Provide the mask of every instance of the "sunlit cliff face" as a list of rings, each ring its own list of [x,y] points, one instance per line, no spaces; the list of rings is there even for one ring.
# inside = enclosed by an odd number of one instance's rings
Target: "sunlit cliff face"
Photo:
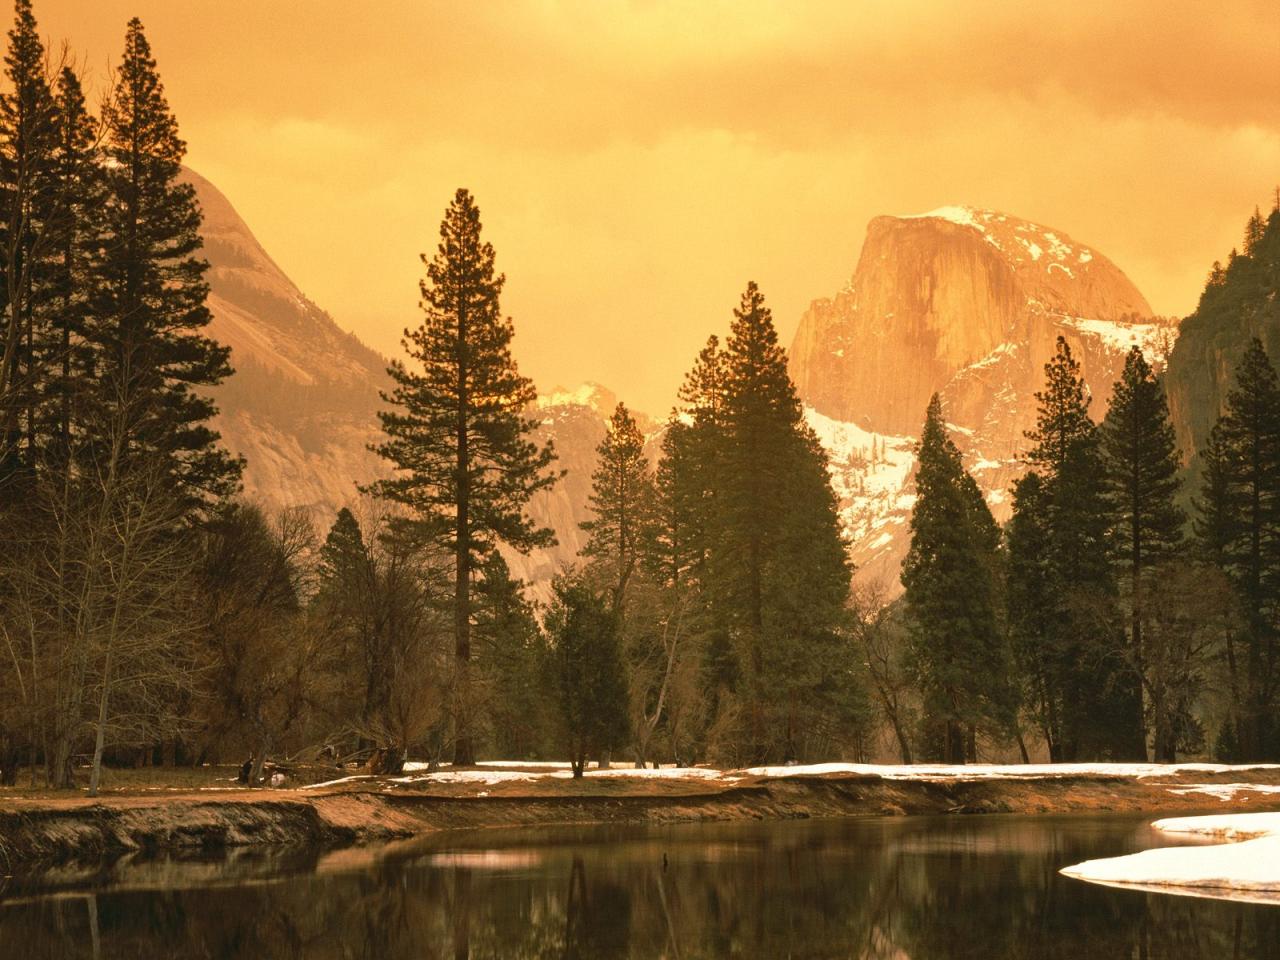
[[[505,307],[517,319],[517,357],[542,387],[599,379],[637,407],[663,413],[701,341],[725,325],[739,289],[755,278],[769,296],[785,343],[811,298],[840,286],[854,270],[864,225],[876,213],[906,214],[957,202],[1011,211],[1106,249],[1162,315],[1190,311],[1209,264],[1239,239],[1241,212],[1267,200],[1280,172],[1280,13],[1273,3],[1183,4],[1014,5],[1005,3],[534,2],[469,4],[392,0],[365,6],[317,0],[304,5],[241,0],[177,5],[165,0],[42,0],[35,11],[54,46],[64,37],[93,78],[117,53],[128,16],[143,17],[195,168],[219,184],[300,288],[376,348],[391,353],[405,324],[414,322],[420,252],[432,249],[440,214],[456,185],[475,191],[508,282]]]

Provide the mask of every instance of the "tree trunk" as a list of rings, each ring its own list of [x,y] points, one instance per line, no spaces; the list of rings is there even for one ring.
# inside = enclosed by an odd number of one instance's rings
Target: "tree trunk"
[[[103,753],[105,745],[105,730],[108,714],[109,695],[112,681],[113,646],[109,641],[106,652],[103,671],[101,693],[99,699],[94,751],[88,795],[95,798],[98,794],[100,783]]]
[[[454,698],[454,765],[470,766],[475,764],[474,746],[470,724],[470,570],[471,566],[469,470],[470,462],[468,427],[469,410],[468,371],[465,358],[468,333],[466,310],[463,305],[458,312],[458,401],[456,431],[457,496],[455,542],[455,656],[456,671]]]

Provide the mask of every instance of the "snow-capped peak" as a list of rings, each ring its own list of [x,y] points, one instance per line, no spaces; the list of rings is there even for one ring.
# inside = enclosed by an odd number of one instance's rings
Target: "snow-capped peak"
[[[568,389],[560,385],[547,393],[538,395],[537,406],[541,409],[564,406],[582,406],[594,408],[608,415],[616,404],[616,396],[598,383],[587,381],[574,388]]]
[[[990,211],[981,211],[967,205],[946,205],[925,213],[901,216],[897,219],[943,219],[959,225],[973,227],[979,230],[984,230],[983,222],[995,215]]]

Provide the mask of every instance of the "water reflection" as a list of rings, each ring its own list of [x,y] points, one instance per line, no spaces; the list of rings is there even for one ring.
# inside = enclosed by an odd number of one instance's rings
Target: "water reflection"
[[[1061,877],[1056,870],[1079,859],[1128,852],[1160,841],[1130,818],[1031,819],[995,817],[688,826],[646,830],[581,830],[483,834],[358,851],[258,851],[215,861],[154,860],[119,863],[95,877],[99,893],[41,892],[71,883],[65,874],[14,881],[0,910],[0,954],[20,943],[23,960],[58,957],[329,958],[773,958],[982,958],[1143,958],[1280,958],[1280,908],[1106,889]]]

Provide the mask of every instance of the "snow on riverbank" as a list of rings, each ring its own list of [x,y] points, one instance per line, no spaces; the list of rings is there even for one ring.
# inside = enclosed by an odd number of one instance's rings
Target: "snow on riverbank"
[[[694,779],[732,783],[749,776],[767,778],[838,775],[871,776],[900,781],[967,782],[994,780],[1033,780],[1072,777],[1112,777],[1144,780],[1190,774],[1216,775],[1261,770],[1280,770],[1280,765],[1268,764],[1237,766],[1205,763],[1159,764],[1124,763],[917,765],[865,764],[836,762],[819,764],[763,766],[737,770],[722,770],[710,767],[684,767],[636,768],[626,764],[603,769],[591,767],[584,772],[588,778]],[[390,779],[399,784],[423,783],[492,785],[504,782],[572,778],[570,765],[562,762],[513,760],[509,761],[482,761],[473,768],[454,769],[446,764],[432,771],[427,763],[410,761],[404,765],[403,775]],[[1280,785],[1236,783],[1224,784],[1198,784],[1183,782],[1168,785],[1171,792],[1184,795],[1208,795],[1228,802],[1240,792],[1280,794]],[[354,775],[310,786],[314,789],[370,779],[369,775]]]
[[[1266,764],[1239,766],[1203,763],[1165,764],[1115,763],[1080,763],[995,765],[979,764],[957,765],[893,765],[826,763],[810,765],[751,767],[744,772],[750,775],[771,777],[805,775],[844,774],[873,775],[896,780],[926,780],[965,781],[995,779],[1036,779],[1078,776],[1112,776],[1142,779],[1188,773],[1217,774],[1247,770],[1280,769],[1280,765]]]
[[[1193,838],[1226,841],[1210,845],[1165,847],[1143,851],[1132,855],[1088,861],[1061,869],[1063,875],[1102,884],[1137,887],[1190,895],[1237,898],[1280,903],[1280,812],[1270,812],[1162,819],[1152,825],[1163,833]]]

